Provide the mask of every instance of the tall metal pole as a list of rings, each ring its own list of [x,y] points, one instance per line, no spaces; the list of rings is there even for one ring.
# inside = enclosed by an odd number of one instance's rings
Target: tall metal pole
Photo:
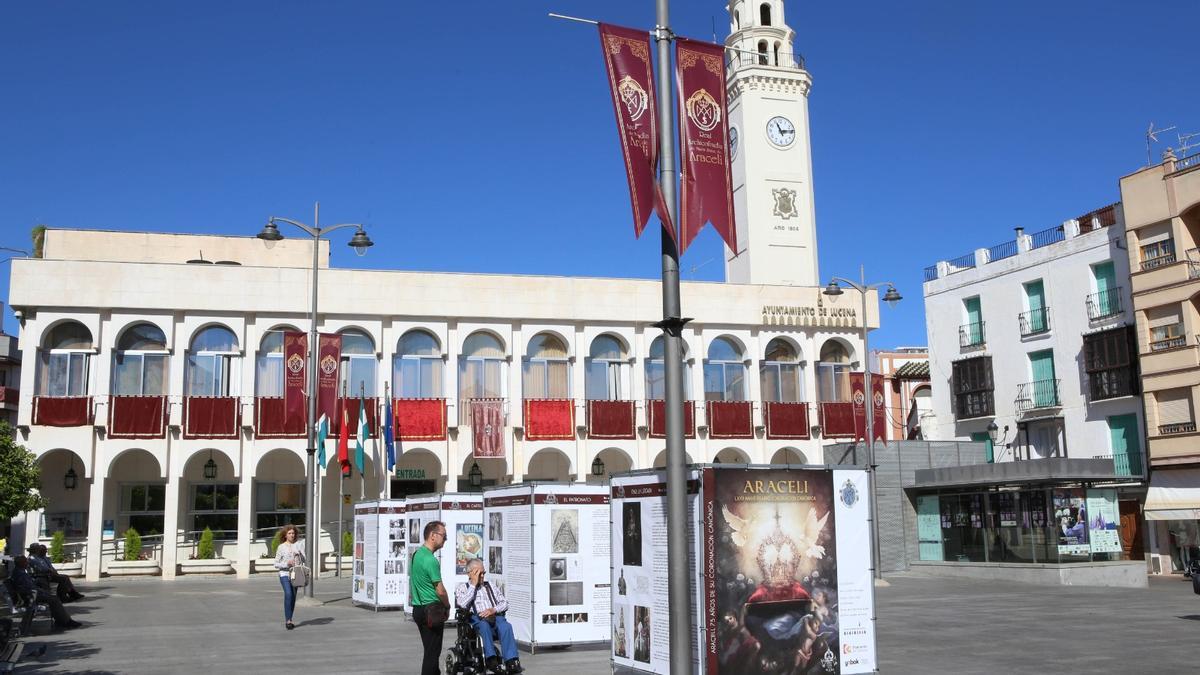
[[[869,289],[865,280],[865,266],[860,265],[860,285],[858,289],[861,297],[864,353],[864,392],[869,403],[866,407],[866,441],[868,448],[869,475],[871,495],[870,504],[872,560],[875,579],[882,579],[879,545],[879,532],[877,516],[877,475],[875,456],[875,447],[873,431],[874,403],[871,382],[869,339],[869,330],[867,318],[867,294]]]
[[[670,672],[678,674],[691,673],[693,657],[691,639],[692,617],[689,590],[686,458],[683,434],[684,418],[684,390],[682,361],[681,332],[686,319],[682,318],[680,291],[678,251],[675,240],[664,229],[661,236],[662,256],[663,318],[659,325],[664,332],[665,350],[665,381],[667,504],[669,623],[669,650]],[[674,110],[671,64],[671,46],[674,36],[669,27],[669,0],[656,0],[657,91],[660,138],[660,185],[672,224],[678,221]]]
[[[317,521],[318,479],[316,472],[316,430],[318,346],[317,324],[318,302],[318,284],[320,229],[319,224],[319,201],[314,204],[312,274],[311,287],[311,302],[308,369],[309,373],[307,435],[307,473],[310,482],[306,507],[306,549],[305,554],[309,565],[319,569],[317,540],[320,532],[320,525]],[[310,574],[310,579],[305,589],[306,598],[313,599],[315,591],[316,574]]]

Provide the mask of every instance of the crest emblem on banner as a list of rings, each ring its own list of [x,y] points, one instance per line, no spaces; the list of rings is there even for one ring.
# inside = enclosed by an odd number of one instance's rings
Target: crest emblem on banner
[[[853,401],[855,405],[860,407],[864,405],[865,401],[865,397],[864,392],[860,390],[856,390],[853,395]]]
[[[453,510],[460,510],[461,508],[460,503],[457,501],[452,501],[450,504],[450,509]]]
[[[645,113],[648,108],[649,97],[644,88],[634,79],[626,74],[619,82],[617,88],[620,99],[630,117],[630,121],[636,121]]]
[[[337,369],[338,363],[337,359],[332,356],[327,354],[321,361],[320,368],[323,373],[327,375],[332,375]]]
[[[685,107],[689,119],[701,130],[707,132],[711,131],[721,122],[721,109],[719,104],[705,89],[701,88],[691,95],[686,102]]]
[[[287,360],[287,367],[289,371],[295,374],[302,371],[304,367],[304,358],[298,354],[294,354]]]
[[[617,495],[618,498],[623,499],[625,498],[625,490],[623,485],[619,485],[616,489]]]
[[[558,503],[557,498],[555,494],[548,494],[546,497],[545,503],[549,505],[554,505]]]
[[[827,648],[827,649],[821,661],[822,666],[826,671],[831,673],[835,671],[835,667],[837,664],[837,660],[832,651]]]
[[[857,502],[859,497],[857,488],[853,482],[848,478],[839,492],[840,497],[844,505],[851,508]]]

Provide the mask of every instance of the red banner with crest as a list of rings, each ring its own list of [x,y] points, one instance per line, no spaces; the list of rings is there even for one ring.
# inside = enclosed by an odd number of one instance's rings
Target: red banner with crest
[[[706,223],[710,221],[733,253],[738,253],[733,206],[731,169],[729,155],[724,46],[679,38],[676,45],[677,82],[679,97],[680,146],[683,157],[682,165],[683,171],[680,211],[681,215],[681,255]]]
[[[318,341],[318,380],[317,419],[326,414],[332,428],[337,420],[338,390],[340,361],[342,338],[340,334],[320,334]]]
[[[867,417],[865,376],[863,372],[850,373],[851,398],[853,405],[855,431],[854,440],[865,440],[867,436],[866,423]],[[871,385],[872,433],[875,440],[886,440],[886,429],[887,421],[884,390],[884,378],[877,374],[871,374]]]
[[[307,336],[300,332],[285,332],[283,341],[284,359],[284,421],[295,419],[304,419],[306,413],[305,408],[305,387],[307,372]]]
[[[884,386],[884,376],[877,374],[871,374],[871,381],[873,416],[873,435],[876,440],[884,440],[886,443],[888,421],[886,413]]]
[[[630,193],[636,236],[640,237],[652,212],[656,212],[664,228],[674,240],[675,236],[656,177],[659,136],[649,35],[644,31],[600,23],[599,30],[607,75],[614,106]]]

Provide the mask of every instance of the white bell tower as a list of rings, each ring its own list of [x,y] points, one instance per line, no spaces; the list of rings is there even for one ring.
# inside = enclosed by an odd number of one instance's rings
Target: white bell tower
[[[807,97],[812,79],[794,50],[795,31],[785,23],[784,0],[728,0],[732,31],[725,44],[730,50],[728,89],[735,217],[740,255],[726,248],[726,281],[733,283],[818,286],[819,282]]]

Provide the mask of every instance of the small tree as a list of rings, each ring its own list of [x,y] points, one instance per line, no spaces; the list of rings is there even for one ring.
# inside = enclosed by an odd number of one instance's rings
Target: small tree
[[[281,531],[276,531],[276,533],[268,545],[269,553],[266,557],[273,558],[275,557],[277,550],[282,541]]]
[[[57,530],[52,536],[51,542],[48,551],[51,562],[55,564],[60,564],[66,562],[65,545],[65,532],[61,530]]]
[[[345,530],[342,535],[341,552],[343,556],[351,556],[353,552],[353,538],[351,533]]]
[[[47,228],[45,224],[38,224],[31,229],[31,240],[34,258],[42,258],[44,251],[44,244],[45,232]]]
[[[206,526],[200,538],[197,553],[197,558],[203,560],[210,560],[215,558],[215,549],[213,541],[213,534],[210,528]]]
[[[125,545],[124,556],[124,561],[134,561],[139,560],[142,549],[142,541],[140,536],[134,528],[129,528],[124,534],[124,541]]]
[[[25,448],[14,441],[12,428],[6,422],[0,422],[0,521],[12,519],[24,512],[40,509],[46,507],[46,502],[39,492],[40,484],[40,472],[35,456]]]

